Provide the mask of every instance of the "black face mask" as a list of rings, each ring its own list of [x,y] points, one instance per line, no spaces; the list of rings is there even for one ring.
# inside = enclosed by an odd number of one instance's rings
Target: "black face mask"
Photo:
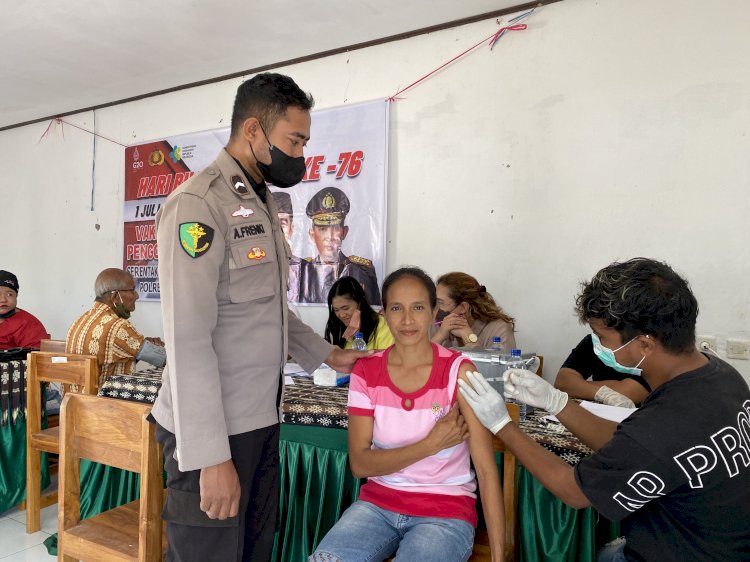
[[[436,315],[436,322],[441,322],[452,312],[441,310],[443,309],[439,309]]]
[[[299,183],[304,176],[306,168],[304,157],[291,157],[278,148],[271,144],[262,126],[260,127],[270,146],[271,164],[266,164],[258,160],[254,153],[251,144],[250,147],[256,160],[257,166],[265,180],[280,188],[289,188]]]
[[[14,308],[6,313],[2,314],[0,314],[0,319],[6,319],[12,316],[16,313],[17,309]]]

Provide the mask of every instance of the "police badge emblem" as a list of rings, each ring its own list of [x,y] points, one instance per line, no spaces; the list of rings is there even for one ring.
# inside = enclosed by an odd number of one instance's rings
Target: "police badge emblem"
[[[181,246],[186,253],[192,258],[202,257],[209,248],[213,240],[214,232],[213,228],[199,222],[190,222],[188,223],[183,223],[179,225],[179,235]]]

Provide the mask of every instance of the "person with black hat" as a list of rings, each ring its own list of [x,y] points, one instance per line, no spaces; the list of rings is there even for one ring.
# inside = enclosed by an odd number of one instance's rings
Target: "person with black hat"
[[[335,187],[327,187],[317,192],[310,200],[306,208],[306,214],[313,221],[308,234],[316,247],[318,253],[315,258],[304,258],[301,265],[299,303],[326,303],[329,290],[337,279],[344,276],[350,276],[358,280],[363,286],[369,303],[373,305],[381,305],[381,300],[376,273],[371,260],[353,255],[346,256],[341,250],[342,243],[349,231],[349,227],[345,225],[345,220],[350,208],[349,198],[342,190]]]
[[[291,247],[294,230],[293,218],[294,218],[293,208],[291,197],[288,193],[279,191],[273,191],[272,196],[276,203],[279,223],[288,247],[289,261],[289,272],[287,298],[291,302],[297,302],[299,293],[299,273],[301,265],[301,258],[293,254]]]
[[[43,325],[36,317],[24,310],[17,308],[17,296],[19,289],[18,279],[13,273],[0,269],[0,350],[20,348],[39,349],[41,340],[50,337]]]

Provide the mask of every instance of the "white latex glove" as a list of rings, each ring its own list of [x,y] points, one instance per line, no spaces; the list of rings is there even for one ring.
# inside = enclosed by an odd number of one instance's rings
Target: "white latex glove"
[[[599,388],[594,397],[595,401],[603,404],[628,408],[635,408],[634,402],[626,396],[616,391],[605,385],[604,385]]]
[[[467,371],[467,377],[471,384],[467,383],[460,379],[458,380],[459,390],[481,423],[494,434],[501,430],[511,419],[502,396],[492,388],[479,372]]]
[[[568,401],[568,394],[555,388],[541,377],[526,370],[520,369],[507,369],[503,375],[505,396],[525,403],[534,407],[541,408],[556,416],[564,408]]]

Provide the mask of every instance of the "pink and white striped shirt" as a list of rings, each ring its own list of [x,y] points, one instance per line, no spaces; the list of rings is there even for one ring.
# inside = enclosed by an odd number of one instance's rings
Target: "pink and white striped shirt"
[[[456,399],[457,378],[460,364],[468,360],[460,354],[433,343],[433,364],[429,379],[423,387],[412,393],[405,393],[394,385],[388,372],[388,355],[392,347],[357,361],[351,376],[348,403],[349,416],[368,416],[374,418],[372,449],[386,449],[407,446],[425,438],[437,421],[449,412]],[[469,445],[465,442],[421,460],[399,471],[388,475],[371,477],[361,489],[359,499],[397,513],[415,516],[441,517],[462,519],[476,526],[475,494],[476,480],[470,466]]]

